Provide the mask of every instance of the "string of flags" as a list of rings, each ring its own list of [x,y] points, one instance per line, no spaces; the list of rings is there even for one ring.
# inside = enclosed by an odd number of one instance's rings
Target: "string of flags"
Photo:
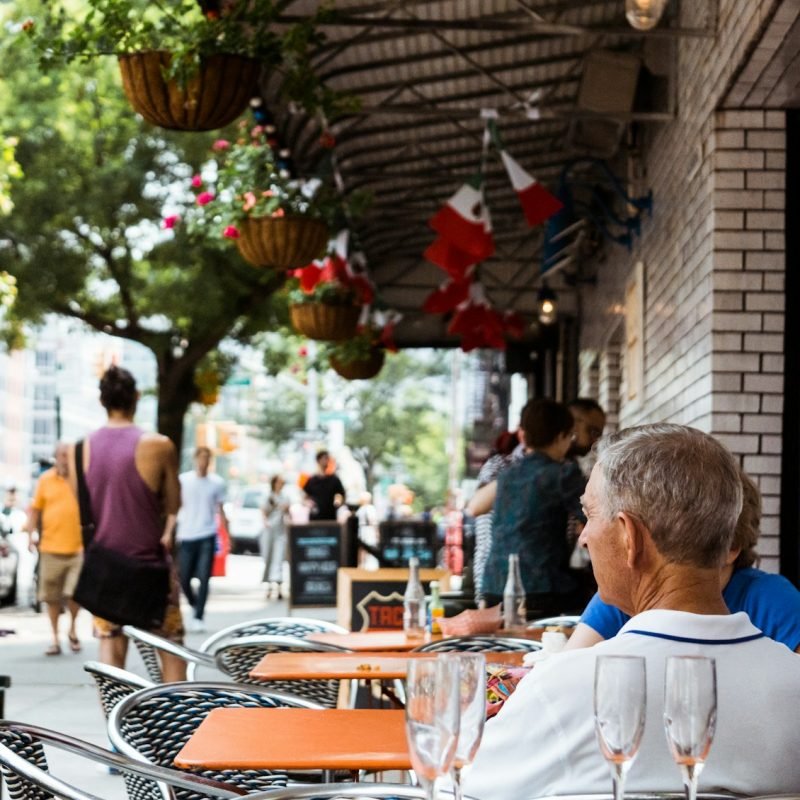
[[[520,337],[525,329],[519,314],[500,312],[493,308],[477,278],[478,264],[496,253],[491,217],[484,193],[485,182],[482,170],[468,179],[433,216],[428,224],[438,235],[424,252],[424,258],[442,269],[450,277],[426,299],[422,309],[428,313],[453,313],[447,332],[460,336],[462,349],[466,351],[479,347],[504,349],[506,336]],[[486,117],[483,157],[485,163],[490,142],[496,148],[513,189],[517,195],[527,224],[531,227],[541,224],[562,210],[563,204],[517,162],[507,151],[500,140],[493,114],[489,111],[481,116]]]

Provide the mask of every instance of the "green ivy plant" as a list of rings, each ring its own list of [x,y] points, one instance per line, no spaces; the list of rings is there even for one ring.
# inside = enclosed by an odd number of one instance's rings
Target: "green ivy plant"
[[[363,304],[359,292],[353,287],[347,286],[335,280],[333,281],[321,281],[309,292],[304,290],[294,281],[289,282],[288,297],[289,305],[299,305],[313,303],[318,303],[335,306],[349,306]]]
[[[353,107],[355,103],[323,85],[311,66],[311,54],[325,40],[319,25],[333,21],[335,13],[331,2],[322,2],[315,13],[290,25],[274,26],[294,0],[223,0],[201,3],[196,0],[85,0],[86,14],[75,13],[74,5],[63,0],[43,0],[41,13],[22,22],[19,26],[31,39],[39,53],[41,68],[77,61],[87,61],[102,55],[120,55],[145,51],[168,51],[173,57],[164,78],[176,80],[182,88],[197,74],[202,59],[219,54],[232,54],[254,59],[283,72],[285,96],[311,111],[321,109],[330,118]]]
[[[366,361],[370,360],[376,350],[383,349],[380,336],[382,331],[372,325],[360,326],[355,336],[348,340],[326,347],[326,354],[329,359],[333,359],[343,364]]]

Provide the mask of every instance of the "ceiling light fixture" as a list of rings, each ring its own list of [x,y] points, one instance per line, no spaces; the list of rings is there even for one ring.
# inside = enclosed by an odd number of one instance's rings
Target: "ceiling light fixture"
[[[663,13],[667,0],[625,0],[626,17],[629,23],[634,29],[645,31],[654,28],[658,23]]]
[[[551,325],[556,322],[557,316],[557,296],[555,292],[544,284],[540,289],[537,296],[537,313],[539,321],[544,325]]]

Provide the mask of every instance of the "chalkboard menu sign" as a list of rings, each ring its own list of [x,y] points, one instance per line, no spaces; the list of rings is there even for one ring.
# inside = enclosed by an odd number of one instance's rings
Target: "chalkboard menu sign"
[[[435,523],[417,520],[392,520],[379,523],[379,536],[382,566],[389,567],[407,567],[409,558],[416,556],[419,560],[421,567],[434,567],[436,562],[436,545],[437,527]]]
[[[337,571],[342,563],[343,539],[341,526],[335,522],[318,522],[305,525],[290,525],[289,532],[290,589],[289,607],[310,606],[319,607],[336,605],[337,595]]]

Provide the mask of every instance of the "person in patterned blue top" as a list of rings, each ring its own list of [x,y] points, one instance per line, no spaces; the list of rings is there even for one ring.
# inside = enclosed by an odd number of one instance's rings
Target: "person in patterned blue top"
[[[758,488],[742,470],[740,474],[743,490],[743,508],[736,527],[732,549],[721,571],[724,601],[731,612],[745,611],[752,623],[769,637],[784,644],[792,650],[800,653],[800,591],[784,577],[753,568],[759,559],[755,548],[760,534],[761,498]],[[614,606],[605,604],[596,593],[587,606],[567,645],[567,649],[587,647],[616,635],[630,617]]]
[[[534,399],[522,410],[521,421],[525,447],[525,456],[498,475],[492,522],[493,539],[484,572],[483,592],[488,606],[501,601],[507,574],[509,553],[519,554],[522,581],[527,595],[527,608],[530,615],[548,615],[569,611],[574,603],[575,583],[568,571],[570,548],[566,534],[568,513],[584,520],[579,501],[587,482],[576,463],[564,461],[573,439],[574,420],[566,406],[549,399]]]

